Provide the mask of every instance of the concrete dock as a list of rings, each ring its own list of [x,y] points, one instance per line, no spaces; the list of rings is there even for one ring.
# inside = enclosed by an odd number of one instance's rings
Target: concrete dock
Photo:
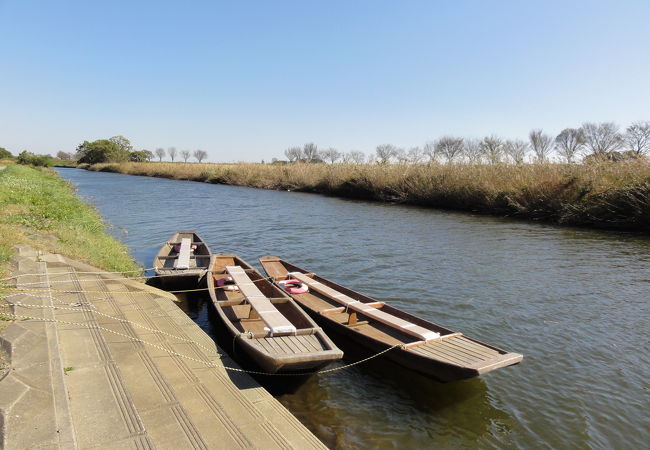
[[[238,367],[175,303],[173,295],[98,269],[57,255],[39,252],[21,245],[18,256],[17,290],[7,290],[1,313],[18,318],[0,331],[0,344],[7,356],[0,372],[0,447],[7,449],[38,448],[284,448],[325,448],[323,444],[249,375],[223,368]]]

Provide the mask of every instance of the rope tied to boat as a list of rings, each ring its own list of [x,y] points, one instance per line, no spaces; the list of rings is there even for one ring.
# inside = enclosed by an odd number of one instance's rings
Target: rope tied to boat
[[[52,286],[31,288],[27,287],[19,287],[7,284],[1,282],[25,276],[43,276],[43,274],[23,274],[15,276],[9,277],[0,280],[0,289],[15,291],[48,292],[68,293],[77,293],[81,294],[86,293],[106,293],[103,291],[81,290],[63,290],[51,289]],[[126,273],[132,273],[138,271],[111,272],[99,271],[97,272],[64,272],[53,274],[57,276],[61,275],[80,274],[103,274]],[[179,290],[164,290],[171,294],[209,291],[210,287],[202,288]],[[155,276],[127,278],[126,280],[135,280],[142,279],[146,280],[159,278],[174,277],[177,275],[153,275]],[[127,294],[149,293],[143,290],[141,291],[111,291],[111,293],[120,294]],[[48,284],[59,283],[69,283],[71,280],[48,280]],[[122,281],[126,278],[101,278],[101,281]],[[24,285],[45,284],[42,280],[37,282],[20,283]],[[273,277],[267,276],[254,281],[260,281],[265,280],[274,281]],[[213,289],[228,289],[228,285],[220,286],[215,285]],[[75,280],[79,282],[90,282],[99,281],[96,279],[90,279],[86,280]],[[212,271],[205,271],[205,273],[212,273]],[[154,269],[141,269],[147,271]]]
[[[293,376],[326,375],[351,368],[369,361],[397,348],[403,348],[405,344],[396,344],[366,358],[341,366],[312,372],[290,373],[272,373],[214,364],[213,362],[182,354],[151,342],[95,324],[83,322],[62,321],[64,320],[29,316],[9,312],[0,314],[0,317],[9,317],[15,320],[29,320],[78,326],[88,329],[96,329],[120,336],[152,347],[172,355],[215,368],[221,368],[230,371],[255,375],[276,376]],[[71,307],[61,306],[26,304],[19,301],[13,303],[9,301],[5,304],[0,304],[0,308],[19,307],[41,309],[47,309],[79,311],[89,307],[88,311],[123,323],[127,323],[151,332],[164,335],[176,339],[193,344],[207,352],[207,358],[214,357],[221,359],[224,355],[218,351],[203,346],[195,341],[177,336],[139,324],[135,322],[99,312],[91,303],[78,303]],[[235,342],[233,339],[233,349]]]
[[[0,289],[4,289],[18,292],[0,297],[6,304],[0,304],[0,308],[22,307],[26,308],[80,311],[86,310],[93,313],[122,323],[126,323],[142,329],[193,344],[205,351],[208,358],[213,357],[221,359],[224,355],[217,350],[208,348],[192,340],[184,338],[125,319],[100,312],[88,299],[82,302],[66,302],[55,297],[52,293],[71,294],[101,294],[105,295],[122,294],[151,294],[148,290],[116,291],[69,290],[59,290],[47,288],[26,288],[0,284]],[[172,355],[212,367],[237,372],[255,375],[276,376],[293,376],[326,375],[351,368],[369,361],[397,348],[404,348],[405,343],[396,344],[368,357],[342,366],[311,372],[289,373],[272,373],[214,364],[213,362],[204,360],[183,354],[133,336],[116,331],[93,323],[65,321],[58,319],[28,316],[8,312],[0,314],[1,318],[11,318],[15,320],[29,320],[78,326],[88,329],[97,329],[123,337],[152,347]],[[19,295],[50,298],[53,302],[58,301],[58,305],[45,305],[29,304],[18,301],[13,302],[8,299]],[[51,274],[46,275],[53,276],[75,274],[106,274],[133,273],[138,271],[109,272],[103,271],[95,272],[70,272]],[[210,288],[186,289],[185,290],[167,291],[173,294],[191,292],[206,291]],[[23,274],[1,279],[0,282],[26,276],[44,276],[44,273],[36,274]],[[27,284],[49,284],[57,280],[49,280]],[[49,295],[43,296],[27,293],[37,292]],[[254,336],[253,332],[247,332],[242,335]],[[236,336],[233,340],[233,355],[235,347]],[[264,279],[274,281],[274,277],[265,277]],[[110,300],[107,298],[95,298],[97,300]],[[78,281],[98,281],[96,280],[74,280]],[[103,282],[111,279],[101,278]],[[65,283],[72,280],[60,280]],[[222,288],[215,285],[215,289]]]

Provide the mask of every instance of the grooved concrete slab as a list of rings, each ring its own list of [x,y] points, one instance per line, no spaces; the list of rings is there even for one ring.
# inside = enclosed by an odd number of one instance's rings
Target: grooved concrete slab
[[[230,358],[221,358],[214,342],[174,304],[175,296],[131,280],[127,280],[57,255],[43,254],[23,245],[19,251],[17,284],[25,290],[12,291],[6,300],[12,304],[10,312],[26,319],[16,321],[0,333],[0,343],[11,359],[11,370],[0,383],[1,446],[5,448],[272,448],[324,448],[321,442],[279,403],[246,374],[226,370],[223,366],[238,367]]]

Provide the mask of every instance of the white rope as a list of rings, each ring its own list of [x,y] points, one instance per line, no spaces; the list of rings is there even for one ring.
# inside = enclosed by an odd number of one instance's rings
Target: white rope
[[[42,309],[65,310],[79,312],[87,311],[122,323],[126,323],[154,333],[165,335],[172,338],[197,345],[200,348],[210,353],[212,350],[197,343],[193,340],[182,338],[163,331],[151,328],[141,324],[100,312],[90,303],[85,304],[80,302],[72,303],[62,303],[71,306],[77,306],[75,307],[69,307],[45,305],[27,304],[20,302],[16,302],[11,304],[0,305],[0,307],[5,307],[16,306],[28,308]],[[81,308],[86,307],[90,308],[88,311]],[[143,311],[140,307],[137,311]],[[220,358],[222,356],[217,353]]]
[[[117,335],[158,349],[166,352],[169,354],[200,363],[213,368],[221,368],[232,371],[251,374],[271,376],[304,376],[314,374],[325,375],[347,369],[371,360],[399,347],[403,347],[404,344],[396,344],[364,359],[339,367],[314,372],[298,373],[270,373],[225,366],[221,366],[196,358],[182,354],[150,342],[103,327],[99,325],[77,322],[72,322],[55,319],[40,318],[10,313],[6,315],[15,319],[28,320],[33,320],[46,322],[80,326],[89,329],[97,329]],[[207,355],[221,358],[221,354]],[[175,338],[183,340],[185,339],[170,335]],[[196,344],[195,340],[190,342]]]
[[[153,347],[164,351],[170,354],[214,367],[222,367],[227,370],[260,375],[285,376],[303,376],[311,374],[318,374],[323,375],[346,369],[360,364],[375,358],[404,344],[395,345],[364,359],[342,366],[330,369],[306,373],[270,373],[224,366],[219,366],[202,360],[178,353],[163,347],[126,334],[120,333],[98,325],[81,322],[73,322],[56,319],[41,318],[10,313],[3,314],[16,319],[41,321],[81,326],[90,329],[95,328],[115,334]],[[40,309],[65,310],[79,312],[84,312],[83,306],[91,309],[84,310],[116,321],[141,328],[147,331],[167,336],[182,341],[194,344],[208,353],[208,357],[215,356],[221,359],[223,355],[192,340],[181,337],[131,321],[100,312],[89,302],[85,304],[81,302],[67,303],[71,307],[47,305],[26,304],[18,301],[16,302],[8,302],[0,307],[20,307]],[[2,297],[6,299],[12,296],[26,294],[13,294]],[[29,295],[33,297],[46,298],[50,296]],[[236,336],[233,340],[233,349],[236,340]]]
[[[130,278],[127,280],[145,280],[170,277],[176,277],[179,275],[173,274],[163,275],[141,276]],[[76,273],[99,274],[121,273],[119,272],[63,272],[51,275],[63,275]],[[102,281],[122,281],[128,278],[124,277],[118,278],[101,278]],[[20,282],[21,286],[27,286],[37,284],[43,284],[43,281],[37,281],[35,282]],[[63,283],[67,283],[71,280],[50,280],[48,284]],[[87,279],[85,280],[74,280],[80,282],[94,282],[98,279]],[[17,275],[16,277],[29,276],[36,276],[36,274]],[[11,279],[6,277],[5,279],[0,279],[0,281],[5,281]],[[143,271],[151,270],[153,269],[143,269]],[[129,272],[120,272],[124,274]],[[15,287],[13,286],[7,286],[8,287]],[[1,284],[0,288],[3,287]]]
[[[25,293],[16,293],[0,297],[8,302],[4,304],[0,304],[0,308],[18,307],[60,310],[68,310],[78,312],[88,311],[122,323],[126,323],[154,333],[165,335],[172,338],[191,343],[207,352],[207,356],[221,359],[222,355],[218,352],[199,344],[195,341],[177,336],[124,319],[99,312],[84,293],[87,302],[79,302],[67,303],[60,299],[56,298],[60,303],[68,306],[58,306],[54,305],[55,298],[50,290],[43,289],[48,295],[40,295]],[[42,318],[20,315],[12,313],[4,313],[3,316],[24,320],[33,320],[79,326],[89,329],[97,329],[148,345],[173,355],[216,368],[222,367],[226,370],[257,375],[278,376],[304,376],[312,374],[326,375],[353,367],[378,357],[398,347],[403,348],[404,344],[396,344],[364,359],[345,365],[329,369],[312,372],[300,373],[273,373],[216,365],[211,362],[185,355],[153,343],[91,323],[65,321],[57,319]],[[7,299],[22,295],[37,298],[47,298],[51,300],[51,305],[40,305],[24,304],[19,301],[13,303]],[[54,273],[53,275],[122,273],[131,273],[137,271],[107,272],[101,272],[68,272]],[[49,272],[34,274],[23,274],[3,279],[7,280],[29,275],[45,277],[48,281],[36,283],[38,284],[49,283]],[[94,297],[98,300],[110,301],[111,292],[106,292],[110,298],[104,298]],[[64,282],[73,283],[83,281],[71,279],[72,280],[60,280]],[[108,281],[101,278],[97,280],[83,280],[86,281]],[[80,291],[73,294],[81,294],[85,291]],[[115,280],[124,280],[124,278],[119,278]],[[273,277],[265,277],[269,280]],[[139,307],[138,311],[144,311]],[[233,341],[233,349],[236,338]],[[83,307],[89,308],[84,311]]]
[[[88,271],[84,272],[80,271],[76,272],[65,272],[51,273],[55,276],[74,274],[110,274],[133,273],[139,273],[154,270],[154,268],[146,268],[142,269],[129,271]],[[5,281],[15,279],[20,277],[33,276],[44,276],[44,273],[33,273],[29,274],[21,274],[8,277],[4,278],[0,278],[0,281]]]
[[[51,273],[52,276],[58,276],[74,274],[110,274],[133,273],[140,273],[150,271],[157,269],[155,266],[150,268],[143,268],[138,270],[126,271],[84,271],[62,272]],[[30,273],[26,274],[20,274],[4,278],[0,278],[0,281],[6,281],[22,277],[33,276],[44,276],[44,273]],[[151,278],[174,277],[178,274],[171,274],[169,275],[155,275],[147,277],[137,277],[140,278]],[[207,273],[219,272],[212,270],[204,270],[204,273],[209,274]],[[28,284],[43,283],[41,282],[36,282],[32,283],[20,283],[23,284]],[[96,280],[87,280],[91,282]],[[267,277],[265,278],[271,279],[271,277]],[[78,280],[82,282],[86,280]],[[161,270],[167,270],[166,268]],[[69,281],[68,279],[63,281]]]

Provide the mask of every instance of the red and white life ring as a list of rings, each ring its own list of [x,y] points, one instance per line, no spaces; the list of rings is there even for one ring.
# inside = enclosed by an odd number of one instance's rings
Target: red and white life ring
[[[282,280],[278,282],[278,285],[288,293],[297,294],[307,293],[309,291],[308,286],[296,279],[288,279],[286,280]]]

